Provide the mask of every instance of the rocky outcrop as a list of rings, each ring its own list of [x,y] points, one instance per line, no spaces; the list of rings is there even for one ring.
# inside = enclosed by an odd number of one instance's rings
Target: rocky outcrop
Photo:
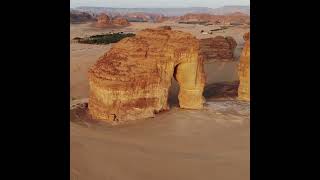
[[[97,20],[96,27],[107,27],[112,25],[111,20],[109,16],[103,13],[101,14],[97,17]]]
[[[140,119],[149,117],[153,117],[155,113],[169,109],[167,101],[169,88],[171,84],[171,78],[174,77],[179,82],[180,90],[178,97],[180,107],[190,109],[199,109],[203,108],[204,99],[202,95],[205,83],[205,76],[203,68],[203,60],[199,54],[199,41],[189,33],[178,31],[174,31],[167,27],[156,29],[146,29],[136,34],[136,37],[125,38],[113,46],[112,49],[99,59],[97,63],[89,70],[89,82],[90,88],[89,107],[89,112],[93,118],[108,121],[123,121]]]
[[[70,11],[70,23],[84,23],[94,21],[94,19],[89,13],[83,12]]]
[[[234,51],[237,45],[236,41],[231,37],[229,36],[225,37],[221,36],[217,36],[213,38],[200,39],[200,55],[202,55],[205,61],[233,61],[234,59]]]
[[[138,12],[134,12],[136,13],[128,13],[124,15],[128,20],[130,22],[154,22],[159,23],[168,20],[168,17],[163,16],[165,15],[154,13]]]
[[[210,21],[212,17],[212,15],[205,13],[189,13],[185,15],[180,17],[180,20],[185,21],[191,20],[198,21]]]
[[[250,101],[250,34],[249,32],[244,35],[245,44],[240,58],[239,67],[239,80],[240,82],[238,90],[238,97],[240,100],[249,101]]]
[[[103,14],[101,14],[97,17],[97,21],[95,26],[98,27],[102,28],[107,27],[126,26],[130,25],[130,24],[127,19],[121,16],[117,16],[111,19],[107,14],[101,13]]]
[[[130,24],[126,18],[122,17],[117,17],[113,19],[112,20],[112,24],[118,26],[126,26],[130,25]]]

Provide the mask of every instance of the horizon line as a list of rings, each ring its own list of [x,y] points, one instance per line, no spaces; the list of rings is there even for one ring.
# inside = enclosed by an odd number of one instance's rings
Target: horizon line
[[[85,6],[87,5],[79,6],[71,7],[71,6],[70,4],[70,8],[78,8],[85,7],[100,8],[120,8],[131,9],[146,8],[144,9],[151,8],[149,9],[154,8],[164,8],[168,9],[173,8],[209,8],[213,9],[225,7],[240,6],[249,6],[250,8],[250,4],[248,5],[226,5],[214,8],[210,7],[195,6],[185,7],[118,7],[102,6]]]

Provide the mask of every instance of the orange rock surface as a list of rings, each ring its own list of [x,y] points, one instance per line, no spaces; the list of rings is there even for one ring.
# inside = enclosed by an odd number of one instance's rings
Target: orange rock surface
[[[250,34],[249,32],[244,35],[245,44],[240,58],[239,69],[239,78],[240,82],[238,90],[238,97],[240,100],[249,101],[250,101]]]
[[[130,24],[126,18],[121,17],[117,17],[113,19],[112,20],[112,24],[118,26],[126,26],[130,25]]]
[[[96,27],[107,27],[111,25],[111,20],[109,16],[103,13],[101,14],[97,17],[97,20]]]
[[[217,36],[213,38],[200,39],[200,55],[203,56],[204,60],[207,61],[230,61],[234,60],[234,51],[237,45],[236,41],[231,37],[229,36],[225,37],[221,36]]]
[[[178,97],[180,107],[190,109],[202,109],[205,100],[202,94],[205,83],[205,76],[203,66],[203,60],[199,54],[199,41],[189,33],[178,31],[174,31],[169,28],[160,28],[156,29],[146,29],[136,34],[136,36],[123,39],[112,47],[112,49],[99,59],[97,63],[89,70],[89,83],[90,87],[89,106],[89,112],[93,118],[108,121],[125,121],[153,117],[156,112],[169,109],[167,101],[169,88],[171,84],[171,78],[175,77],[180,86],[180,91]]]

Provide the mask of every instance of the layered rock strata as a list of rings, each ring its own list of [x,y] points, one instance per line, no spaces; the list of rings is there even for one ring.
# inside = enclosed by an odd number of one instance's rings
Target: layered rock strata
[[[238,90],[238,99],[246,101],[250,101],[250,34],[249,32],[244,35],[245,44],[240,58],[239,67],[239,80],[240,82]]]
[[[215,36],[217,37],[211,38],[201,39],[200,42],[200,55],[203,56],[204,60],[207,61],[230,61],[234,60],[234,51],[237,45],[236,41],[231,37]]]
[[[178,97],[180,107],[190,109],[202,109],[204,101],[203,95],[202,95],[205,83],[205,76],[203,66],[203,59],[199,54],[199,41],[189,33],[178,31],[174,31],[169,28],[161,28],[157,29],[147,29],[137,33],[135,37],[125,38],[113,46],[112,49],[99,59],[97,63],[89,70],[89,83],[90,87],[89,108],[89,112],[93,118],[110,121],[123,121],[140,119],[149,117],[153,117],[155,113],[169,109],[167,101],[169,88],[171,84],[171,78],[175,77],[179,84],[180,90]]]

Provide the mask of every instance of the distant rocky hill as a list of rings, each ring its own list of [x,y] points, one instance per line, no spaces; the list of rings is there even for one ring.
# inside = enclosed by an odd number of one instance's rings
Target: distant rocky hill
[[[213,14],[218,15],[225,15],[234,13],[239,12],[245,14],[250,15],[250,6],[222,6],[224,7],[214,9],[210,12]]]
[[[242,24],[250,24],[250,16],[246,14],[240,12],[236,12],[234,13],[223,15],[216,15],[205,13],[189,13],[179,17],[179,21],[180,23],[201,22],[207,22],[210,24],[230,25],[235,24],[239,25]]]
[[[134,13],[147,13],[158,14],[166,16],[182,16],[188,13],[206,13],[210,14],[223,15],[232,13],[239,12],[249,15],[250,13],[250,6],[222,6],[224,7],[214,9],[205,7],[201,7],[179,8],[122,8],[100,7],[91,7],[81,6],[83,7],[78,7],[73,9],[81,11],[91,14],[96,14],[105,13],[109,15],[110,16],[116,16],[129,14]]]
[[[86,12],[83,12],[75,10],[70,10],[70,23],[82,23],[91,21],[95,21],[95,18],[93,16]]]
[[[121,16],[113,17],[112,18],[105,14],[106,13],[101,13],[97,18],[96,27],[105,27],[122,26],[126,26],[130,25],[130,24],[127,19]]]

